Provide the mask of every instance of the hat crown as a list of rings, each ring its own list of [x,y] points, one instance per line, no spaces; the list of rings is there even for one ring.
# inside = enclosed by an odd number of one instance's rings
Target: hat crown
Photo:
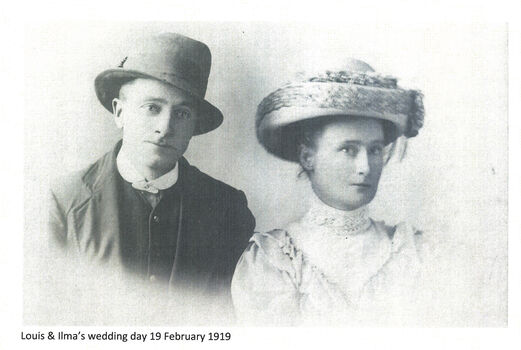
[[[363,61],[356,59],[352,58],[348,58],[334,63],[328,62],[320,62],[309,69],[302,71],[296,73],[295,77],[297,81],[301,80],[302,78],[306,79],[318,76],[322,76],[326,73],[331,73],[342,72],[352,74],[370,74],[376,72],[370,65]]]
[[[211,54],[209,48],[203,43],[176,33],[164,33],[149,38],[145,38],[136,42],[126,57],[118,67],[123,69],[136,71],[152,75],[158,78],[167,78],[174,75],[177,79],[182,79],[186,84],[182,87],[189,92],[201,98],[204,98],[211,66]]]
[[[344,66],[344,70],[358,72],[373,72],[375,71],[370,65],[363,61],[356,59],[352,58],[348,58],[345,63]]]

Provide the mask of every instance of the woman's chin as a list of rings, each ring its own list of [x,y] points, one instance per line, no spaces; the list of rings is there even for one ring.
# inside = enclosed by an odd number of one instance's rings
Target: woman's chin
[[[338,209],[350,211],[358,209],[370,203],[374,197],[375,196],[369,196],[363,195],[365,196],[351,194],[351,195],[344,197],[350,199],[346,200],[342,200],[337,202],[337,206],[336,206]]]

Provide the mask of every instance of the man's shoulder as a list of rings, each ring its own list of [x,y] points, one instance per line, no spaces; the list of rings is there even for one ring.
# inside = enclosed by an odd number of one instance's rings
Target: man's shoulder
[[[76,170],[55,178],[51,181],[50,190],[52,195],[64,208],[64,209],[79,205],[90,197],[97,186],[99,186],[112,171],[110,163],[113,161],[113,151],[109,151],[95,161],[79,170]]]
[[[182,165],[186,170],[186,179],[189,184],[191,188],[199,189],[201,192],[205,192],[207,194],[214,194],[215,196],[230,195],[238,195],[243,193],[243,192],[222,181],[215,178],[205,173],[197,168],[197,167],[190,164],[184,159],[182,159]]]

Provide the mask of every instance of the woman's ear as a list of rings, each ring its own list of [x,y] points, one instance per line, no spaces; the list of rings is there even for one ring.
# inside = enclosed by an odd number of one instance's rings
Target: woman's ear
[[[314,165],[314,161],[315,151],[312,147],[302,144],[299,147],[298,151],[299,155],[299,161],[301,165],[306,172],[309,172],[313,170]]]
[[[116,124],[119,129],[123,128],[123,119],[121,115],[122,113],[122,102],[119,98],[114,98],[112,101],[112,106],[114,119]]]

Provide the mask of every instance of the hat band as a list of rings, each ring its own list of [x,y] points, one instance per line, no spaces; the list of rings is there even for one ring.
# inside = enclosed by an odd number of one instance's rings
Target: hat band
[[[409,115],[412,105],[413,99],[409,91],[400,89],[386,89],[354,85],[348,85],[340,83],[328,83],[308,82],[310,83],[295,84],[289,85],[278,90],[267,96],[259,105],[257,113],[257,117],[259,118],[276,110],[286,107],[303,107],[332,108],[340,110],[358,110],[365,111],[365,115],[375,114],[375,116],[387,114],[398,115],[398,114]]]
[[[195,97],[203,100],[206,90],[204,86],[199,86],[189,82],[190,81],[179,75],[172,73],[156,71],[152,71],[144,74],[157,79],[163,81],[180,89],[189,93]]]

